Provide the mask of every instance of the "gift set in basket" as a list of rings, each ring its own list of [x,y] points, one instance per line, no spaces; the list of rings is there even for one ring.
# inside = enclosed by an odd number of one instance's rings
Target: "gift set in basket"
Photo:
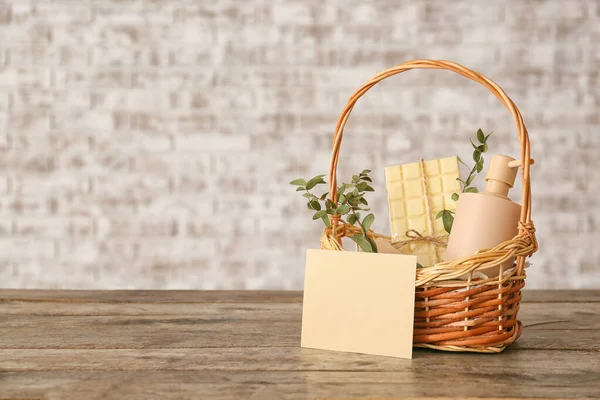
[[[415,60],[388,69],[373,77],[353,94],[341,113],[335,131],[328,180],[330,204],[341,209],[338,181],[336,173],[345,125],[359,98],[380,81],[397,74],[414,69],[439,69],[453,71],[485,86],[505,105],[514,119],[521,151],[520,161],[504,156],[493,156],[486,178],[488,185],[485,193],[477,193],[469,188],[461,194],[453,193],[451,198],[458,201],[458,209],[439,211],[451,206],[450,196],[443,193],[454,191],[453,182],[459,181],[471,184],[453,176],[457,163],[456,158],[416,163],[386,170],[392,227],[399,223],[401,236],[378,234],[369,229],[370,225],[356,225],[346,222],[351,219],[342,216],[347,210],[337,213],[317,214],[328,220],[321,238],[321,249],[333,251],[343,251],[342,238],[354,236],[364,230],[365,237],[375,248],[375,239],[381,249],[385,244],[421,250],[418,256],[415,282],[413,346],[449,351],[466,351],[498,354],[521,335],[522,325],[517,318],[525,276],[526,259],[538,249],[531,217],[530,156],[529,137],[520,112],[512,101],[498,85],[482,75],[455,63],[447,61]],[[512,216],[516,219],[508,225],[515,230],[508,238],[489,247],[463,252],[457,251],[463,240],[472,240],[471,236],[492,237]],[[461,236],[458,230],[470,229],[467,214],[478,208],[479,204],[498,210],[484,231]],[[511,202],[506,196],[514,181],[518,166],[522,168],[522,201],[520,206]],[[487,150],[487,136],[477,132],[482,144],[474,145],[475,172],[480,172],[483,166],[482,152]],[[440,231],[446,223],[445,213],[452,217],[456,213],[456,218],[450,239]],[[408,194],[411,190],[417,192],[426,201],[412,204]],[[435,214],[444,216],[444,223],[436,219]],[[436,190],[440,191],[439,202],[435,196]],[[367,176],[362,174],[354,182],[359,182],[362,176]],[[454,257],[447,257],[452,250]]]

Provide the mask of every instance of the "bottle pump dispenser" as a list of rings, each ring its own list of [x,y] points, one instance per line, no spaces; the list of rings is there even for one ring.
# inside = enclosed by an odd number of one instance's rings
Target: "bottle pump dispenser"
[[[518,168],[522,164],[513,158],[502,155],[494,155],[492,159],[486,175],[487,186],[484,192],[478,193],[464,193],[460,195],[454,221],[448,243],[445,260],[452,260],[472,255],[482,250],[492,248],[505,241],[513,238],[518,232],[518,222],[520,218],[521,206],[510,200],[507,196],[509,190],[513,187]],[[491,278],[499,275],[500,265],[479,271]],[[511,268],[515,260],[511,258],[502,264],[504,270]]]

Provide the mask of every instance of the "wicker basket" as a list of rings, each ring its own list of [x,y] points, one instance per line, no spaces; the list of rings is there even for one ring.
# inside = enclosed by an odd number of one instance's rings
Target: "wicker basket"
[[[474,255],[449,262],[442,262],[430,267],[417,269],[414,332],[414,346],[449,351],[466,351],[488,353],[499,353],[519,337],[523,326],[517,318],[525,276],[525,259],[537,250],[535,231],[531,218],[530,167],[530,145],[527,131],[520,112],[512,101],[499,86],[487,78],[458,64],[448,61],[414,60],[388,69],[375,76],[356,91],[350,98],[339,118],[335,132],[329,175],[330,199],[335,202],[337,191],[336,172],[344,128],[348,118],[358,99],[377,83],[388,77],[416,68],[451,70],[487,87],[510,111],[516,124],[522,159],[522,208],[517,236],[491,249],[483,250]],[[321,240],[321,248],[329,250],[343,251],[342,238],[359,232],[358,228],[347,224],[337,216],[331,215],[331,228],[325,228]],[[500,265],[500,276],[484,280],[474,280],[471,275],[474,271]],[[503,272],[502,263],[516,256],[516,266]],[[390,240],[390,237],[369,231],[370,237]],[[468,280],[457,279],[465,274],[469,276]]]

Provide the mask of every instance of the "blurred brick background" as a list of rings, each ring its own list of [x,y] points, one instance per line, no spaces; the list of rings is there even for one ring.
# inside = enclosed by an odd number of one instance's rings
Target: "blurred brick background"
[[[311,220],[302,200],[286,182],[327,172],[331,138],[337,115],[354,89],[381,69],[415,58],[452,59],[481,72],[498,82],[521,108],[531,135],[533,156],[539,161],[533,168],[533,211],[541,248],[529,270],[528,288],[569,288],[600,287],[600,196],[600,1],[377,1],[321,0],[233,1],[0,0],[0,287],[47,288],[195,288],[209,289],[302,288],[305,247],[317,247],[321,226]],[[493,132],[490,151],[518,155],[518,144],[510,115],[485,88],[447,71],[412,71],[385,81],[361,99],[347,126],[338,175],[342,181],[363,168],[374,169],[376,193],[372,196],[378,232],[388,232],[383,169],[387,165],[458,154],[470,158],[468,138],[480,127]]]

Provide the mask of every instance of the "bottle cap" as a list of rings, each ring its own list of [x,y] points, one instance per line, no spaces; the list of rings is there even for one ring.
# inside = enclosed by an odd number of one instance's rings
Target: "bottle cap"
[[[509,188],[513,188],[516,177],[518,168],[513,167],[515,159],[511,157],[504,155],[494,155],[491,160],[485,179],[489,182],[491,180],[498,181],[508,185]]]

